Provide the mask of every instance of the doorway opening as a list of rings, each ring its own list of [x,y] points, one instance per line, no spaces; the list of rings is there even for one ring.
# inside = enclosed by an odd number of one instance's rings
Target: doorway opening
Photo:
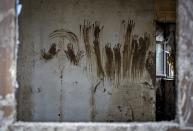
[[[166,120],[173,120],[175,119],[176,111],[176,97],[175,74],[176,64],[175,66],[176,60],[175,61],[176,55],[176,50],[175,35],[176,30],[175,23],[163,23],[157,22],[156,25],[156,84],[157,88],[156,93],[156,115],[157,121]]]

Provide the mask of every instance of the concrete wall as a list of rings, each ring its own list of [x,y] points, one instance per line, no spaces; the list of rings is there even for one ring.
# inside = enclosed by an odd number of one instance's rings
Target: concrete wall
[[[18,75],[19,89],[17,93],[18,103],[18,119],[26,121],[97,121],[103,122],[108,121],[151,121],[155,120],[155,91],[154,86],[155,76],[154,54],[155,50],[154,37],[154,0],[97,0],[93,1],[89,0],[38,0],[34,1],[28,0],[22,0],[23,9],[19,19],[20,35],[20,42],[18,64]]]
[[[191,95],[190,91],[192,87],[191,85],[192,79],[192,75],[190,75],[192,72],[192,56],[190,55],[192,51],[192,31],[193,31],[190,27],[192,26],[192,18],[188,16],[192,15],[192,11],[193,1],[191,0],[183,1],[185,0],[179,0],[178,12],[179,20],[178,19],[179,24],[177,26],[179,30],[177,30],[178,35],[177,44],[177,54],[178,64],[177,87],[181,89],[179,89],[178,98],[179,102],[177,106],[180,112],[177,116],[181,118],[179,123],[164,122],[144,123],[130,123],[126,124],[104,123],[91,123],[93,124],[85,123],[30,123],[26,122],[24,123],[16,122],[15,117],[15,112],[16,110],[15,105],[15,101],[14,97],[16,84],[15,81],[16,76],[15,71],[16,71],[15,64],[17,59],[15,54],[16,48],[15,43],[16,45],[15,33],[16,35],[15,26],[15,0],[0,0],[0,46],[1,50],[0,52],[0,56],[2,56],[0,60],[0,73],[0,87],[1,91],[0,108],[1,113],[0,118],[0,130],[3,131],[58,131],[62,130],[77,131],[85,130],[94,131],[114,130],[127,131],[132,131],[136,130],[141,131],[141,130],[150,131],[154,130],[167,131],[185,131],[192,130],[191,128],[193,123],[191,115],[186,114],[191,114],[192,110],[192,106],[187,106],[191,104]],[[4,108],[8,105],[11,108]]]

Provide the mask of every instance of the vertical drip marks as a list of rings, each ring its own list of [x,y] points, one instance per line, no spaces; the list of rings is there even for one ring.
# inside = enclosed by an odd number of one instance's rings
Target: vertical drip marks
[[[156,64],[155,60],[156,62],[155,57],[155,53],[151,51],[149,51],[148,54],[148,56],[146,60],[146,68],[149,73],[150,76],[152,80],[153,85],[155,86],[155,79],[156,77],[155,76],[155,71],[156,71],[155,67],[156,69],[155,62]]]
[[[123,78],[131,78],[132,80],[140,78],[143,75],[145,67],[146,61],[147,51],[149,50],[150,42],[150,38],[149,34],[145,33],[143,36],[133,35],[133,31],[135,26],[135,22],[132,20],[128,20],[127,22],[123,20],[121,24],[123,28],[125,33],[124,34],[123,39],[121,44],[116,44],[113,48],[109,45],[111,44],[106,44],[105,49],[105,54],[102,54],[100,47],[101,42],[100,44],[101,30],[104,28],[100,26],[99,22],[95,22],[91,27],[91,23],[87,21],[84,21],[84,25],[80,26],[80,31],[82,32],[83,36],[83,40],[86,52],[86,55],[89,61],[89,63],[91,63],[92,51],[96,59],[95,59],[97,75],[100,78],[107,77],[111,79],[117,78],[118,81],[120,77]],[[104,55],[106,56],[105,63],[105,67],[103,70],[103,65],[102,56]],[[93,42],[93,45],[90,43]],[[93,32],[93,36],[91,35]]]
[[[90,22],[88,22],[84,21],[84,25],[82,26],[80,26],[80,31],[81,29],[83,33],[84,47],[85,45],[86,55],[89,59],[91,56],[91,47],[90,40],[89,36],[91,31],[91,26]]]
[[[67,50],[65,50],[66,55],[68,59],[72,64],[77,65],[79,64],[79,62],[83,55],[83,52],[82,51],[78,51],[76,55],[73,48],[73,44],[69,43],[67,46]]]
[[[134,79],[139,78],[141,77],[144,71],[145,65],[146,55],[150,45],[150,37],[146,32],[143,37],[138,37],[138,35],[133,35],[132,36],[135,25],[135,24],[133,20],[129,20],[127,23],[127,26],[125,27],[125,21],[122,21],[122,26],[123,24],[126,29],[125,30],[124,41],[122,55],[123,59],[122,60],[122,68],[123,78],[128,78],[128,77],[134,80]]]
[[[117,75],[118,81],[121,74],[121,43],[120,45],[119,43],[115,45],[113,49],[115,58],[115,74]]]
[[[144,36],[145,37],[140,37],[138,40],[138,36],[135,35],[132,40],[132,46],[133,50],[132,55],[133,53],[132,62],[132,67],[131,71],[133,79],[134,78],[139,78],[142,74],[144,70],[145,65],[146,55],[150,45],[150,37],[146,32]]]
[[[122,21],[121,25],[124,33],[120,44],[117,44],[113,47],[110,46],[110,44],[106,44],[105,48],[102,49],[100,48],[101,44],[100,38],[103,27],[100,26],[99,21],[92,24],[88,21],[84,21],[84,25],[80,25],[80,31],[81,37],[83,41],[86,54],[87,58],[87,64],[92,72],[95,72],[98,78],[103,79],[105,76],[111,79],[118,78],[131,78],[131,80],[137,79],[143,76],[145,68],[149,71],[149,66],[147,69],[147,65],[146,58],[148,49],[149,51],[150,41],[150,35],[146,33],[143,36],[133,35],[133,31],[135,26],[135,21],[131,20],[126,21]],[[58,29],[60,30],[56,30],[49,34],[49,38],[52,40],[56,39],[61,39],[62,43],[61,44],[56,42],[51,45],[47,52],[45,49],[41,50],[41,57],[45,60],[50,60],[61,55],[65,55],[70,63],[74,65],[79,65],[80,61],[83,56],[83,51],[80,51],[78,41],[78,37],[73,33],[69,31],[62,29]],[[105,60],[104,62],[102,56],[106,56]],[[64,40],[68,40],[68,43],[64,43]],[[104,69],[103,67],[104,64]]]
[[[103,26],[100,30],[99,24],[100,23],[96,21],[94,25],[93,23],[94,31],[94,36],[95,40],[99,40],[99,36],[100,36],[101,29],[103,29]]]
[[[132,39],[132,51],[133,49],[132,54],[132,63],[131,72],[131,76],[133,79],[137,77],[137,75],[136,75],[138,72],[138,64],[139,58],[138,60],[139,56],[139,48],[138,37],[139,36],[135,35],[134,36]]]
[[[114,64],[113,60],[114,62],[113,51],[110,45],[111,44],[108,44],[105,46],[106,60],[106,67],[105,65],[106,71],[106,75],[108,78],[112,78],[113,77],[114,69],[114,65],[112,64]]]
[[[90,104],[91,102],[91,113],[90,111],[91,115],[90,113],[91,117],[91,120],[94,121],[95,119],[96,113],[96,109],[95,96],[95,92],[98,85],[96,87],[96,84],[94,88],[94,86],[92,86],[91,95]]]
[[[99,86],[101,82],[100,80],[99,82],[92,86],[91,95],[91,102],[90,100],[91,104],[91,120],[94,121],[95,121],[96,111],[96,107],[95,98],[95,94],[97,90],[97,89]]]
[[[146,32],[144,35],[144,38],[140,37],[139,42],[140,46],[139,53],[140,54],[139,59],[139,64],[138,65],[140,66],[138,67],[140,72],[143,72],[145,67],[145,65],[146,55],[150,45],[150,37]]]
[[[60,94],[60,100],[59,111],[58,118],[59,116],[59,121],[62,122],[63,122],[63,116],[64,118],[63,109],[63,90],[62,83],[62,79],[61,77],[61,81]]]
[[[83,40],[85,49],[88,62],[92,65],[91,56],[92,58],[92,53],[94,53],[96,60],[97,75],[99,78],[103,78],[105,75],[102,63],[100,44],[100,35],[101,31],[103,28],[104,27],[100,27],[99,22],[94,22],[96,23],[92,24],[88,21],[84,21],[84,25],[80,25],[80,30],[83,35]],[[93,44],[92,46],[91,42],[92,40]]]
[[[94,41],[93,41],[95,56],[96,56],[97,70],[97,74],[98,76],[103,78],[104,76],[104,71],[102,65],[101,57],[100,46],[99,38],[100,36],[100,32],[103,27],[101,28],[99,27],[99,23],[97,22],[96,21],[94,25],[93,23],[94,31]]]
[[[130,44],[132,32],[134,28],[135,24],[133,20],[129,20],[127,24],[126,34],[125,35],[123,49],[123,76],[125,77],[127,74],[130,67],[130,59],[129,59],[131,47],[130,48]],[[125,24],[125,21],[123,21],[122,24]]]
[[[74,51],[73,46],[70,42],[67,46],[67,50],[65,50],[65,53],[70,62],[74,64],[75,65],[77,65],[77,61],[76,56]]]

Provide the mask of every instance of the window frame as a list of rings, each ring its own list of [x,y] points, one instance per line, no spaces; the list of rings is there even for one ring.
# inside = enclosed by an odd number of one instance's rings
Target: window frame
[[[162,62],[163,66],[162,64],[161,67],[163,72],[159,74],[158,72],[157,74],[157,65],[156,68],[156,77],[166,77],[166,67],[165,66],[166,62],[165,64],[166,59],[164,51],[165,50],[165,46],[164,42],[156,41],[156,55],[158,53],[157,46],[158,44],[162,46],[161,52],[163,56],[162,58]],[[157,55],[156,57],[156,66],[157,64]],[[160,57],[160,59],[161,59],[161,58]]]
[[[168,66],[169,66],[167,63],[167,61],[169,53],[167,51],[166,53],[167,46],[167,42],[166,44],[164,40],[162,41],[156,41],[156,77],[158,78],[173,79],[174,79],[175,73],[174,71],[174,76],[170,76],[169,73],[170,71]],[[162,67],[163,73],[161,74],[157,73],[157,52],[158,54],[157,46],[158,44],[162,45],[162,50],[161,48],[162,51],[161,52],[163,56],[162,60],[164,61],[161,63],[163,63]]]
[[[0,5],[3,5],[0,12],[7,13],[10,18],[8,22],[0,22],[0,26],[10,31],[9,35],[2,33],[4,30],[0,27],[0,40],[2,41],[8,38],[8,41],[4,41],[5,44],[0,44],[1,50],[0,55],[7,56],[3,59],[0,59],[1,63],[7,65],[1,68],[0,73],[4,74],[0,76],[3,82],[3,93],[6,97],[0,102],[5,102],[3,106],[4,108],[8,104],[11,108],[6,107],[1,110],[7,113],[2,118],[4,124],[0,128],[18,131],[21,130],[35,130],[39,131],[46,130],[58,130],[62,129],[77,130],[110,130],[108,129],[114,130],[118,129],[123,130],[138,130],[142,129],[151,130],[170,130],[170,131],[186,129],[193,129],[193,118],[184,116],[185,110],[192,110],[192,107],[186,106],[181,102],[185,102],[189,103],[189,99],[193,98],[192,94],[189,95],[189,91],[191,91],[192,86],[190,85],[192,80],[192,76],[187,72],[193,72],[191,69],[193,61],[189,52],[184,52],[187,49],[184,47],[193,47],[193,38],[189,37],[188,38],[188,34],[192,34],[193,32],[190,28],[190,26],[193,21],[193,17],[187,17],[189,16],[193,16],[193,12],[191,10],[192,4],[193,6],[193,1],[189,0],[178,0],[177,11],[178,9],[177,34],[177,72],[177,78],[176,83],[178,90],[178,100],[177,109],[178,114],[176,122],[149,122],[139,123],[135,122],[129,123],[66,123],[68,122],[60,123],[46,123],[36,122],[38,123],[30,122],[20,122],[16,121],[15,117],[16,113],[16,106],[14,97],[16,84],[16,63],[17,41],[15,36],[18,33],[15,29],[16,22],[15,17],[15,6],[16,0],[1,0]],[[193,49],[191,48],[187,48],[191,52]],[[189,59],[192,63],[186,63]],[[2,19],[7,16],[2,15]],[[6,101],[11,102],[6,104]]]

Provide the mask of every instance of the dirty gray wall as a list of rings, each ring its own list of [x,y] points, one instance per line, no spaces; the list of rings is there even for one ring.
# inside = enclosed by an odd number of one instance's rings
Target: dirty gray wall
[[[192,118],[190,114],[192,106],[188,106],[191,104],[191,95],[190,91],[192,87],[191,85],[192,77],[191,72],[192,74],[192,58],[191,54],[193,37],[192,39],[191,35],[193,30],[191,30],[192,22],[192,17],[188,17],[193,14],[192,10],[193,2],[192,0],[179,0],[178,13],[179,22],[178,27],[177,52],[178,66],[180,66],[179,71],[179,75],[177,75],[178,81],[177,80],[178,86],[183,91],[179,92],[182,96],[177,99],[179,100],[178,107],[180,111],[178,117],[182,118],[179,124],[178,123],[164,122],[142,123],[128,123],[130,124],[116,123],[81,123],[43,123],[15,122],[15,101],[14,97],[15,85],[15,66],[16,58],[14,54],[16,50],[15,46],[16,42],[15,35],[16,31],[15,30],[15,0],[1,0],[0,3],[0,54],[1,57],[0,62],[0,75],[0,86],[1,92],[0,106],[1,110],[0,121],[0,130],[5,131],[25,131],[23,130],[32,131],[58,131],[62,130],[75,131],[85,130],[94,131],[110,130],[117,131],[117,130],[124,131],[132,131],[136,130],[141,131],[141,130],[150,131],[154,130],[158,131],[187,131],[192,130],[191,128],[193,123]]]
[[[151,121],[155,120],[155,92],[154,85],[155,77],[154,52],[155,54],[154,33],[154,0],[82,0],[38,0],[34,1],[30,0],[21,0],[23,8],[19,21],[20,42],[18,64],[18,71],[17,75],[19,86],[17,93],[18,102],[17,111],[17,120],[32,121],[106,121],[114,122],[129,121]]]

